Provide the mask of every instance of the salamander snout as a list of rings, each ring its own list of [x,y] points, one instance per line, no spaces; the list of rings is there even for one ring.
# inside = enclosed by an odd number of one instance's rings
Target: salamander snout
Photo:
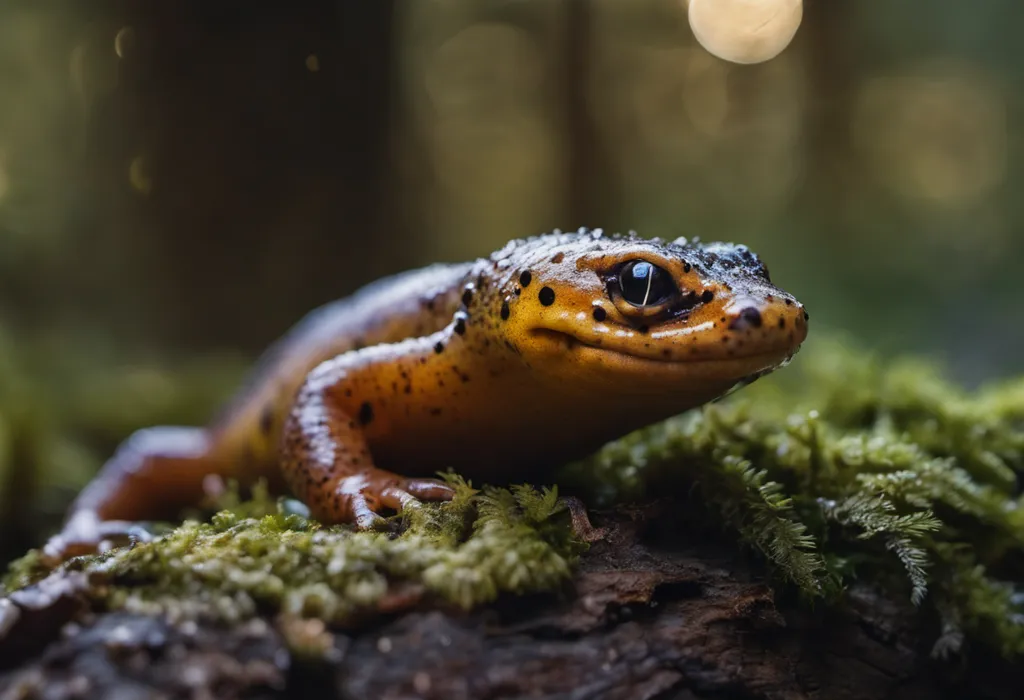
[[[807,315],[802,305],[787,295],[773,294],[766,295],[750,294],[735,298],[724,307],[723,322],[725,333],[723,341],[727,347],[732,347],[737,354],[760,348],[796,349],[807,336]]]

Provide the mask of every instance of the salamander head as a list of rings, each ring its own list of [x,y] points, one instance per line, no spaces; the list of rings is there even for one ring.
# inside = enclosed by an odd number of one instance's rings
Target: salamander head
[[[492,257],[500,306],[498,328],[504,339],[531,367],[568,386],[574,383],[643,394],[684,390],[699,402],[720,395],[738,383],[750,381],[788,362],[807,335],[807,316],[802,305],[790,295],[772,285],[766,266],[746,246],[681,240],[641,239],[634,234],[607,237],[599,231],[581,231],[568,234],[557,233],[511,243]]]

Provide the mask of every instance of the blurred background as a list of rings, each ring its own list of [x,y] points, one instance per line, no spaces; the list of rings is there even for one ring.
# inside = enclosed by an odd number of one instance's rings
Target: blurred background
[[[763,256],[776,282],[806,303],[818,334],[835,329],[882,353],[913,352],[946,361],[954,378],[969,386],[1024,370],[1024,142],[1024,8],[1018,0],[807,1],[796,40],[779,57],[761,65],[739,66],[715,58],[694,41],[682,0],[310,0],[302,3],[88,0],[43,3],[7,0],[0,4],[0,561],[45,538],[76,491],[131,429],[152,423],[201,421],[230,393],[250,360],[309,309],[383,275],[430,262],[484,256],[511,238],[581,225],[653,235],[743,241]]]

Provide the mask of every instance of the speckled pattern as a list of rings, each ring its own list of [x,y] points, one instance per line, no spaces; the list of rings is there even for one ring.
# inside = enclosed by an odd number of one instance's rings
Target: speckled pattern
[[[445,499],[449,487],[424,477],[450,465],[471,478],[486,480],[527,479],[588,452],[627,432],[711,400],[788,362],[807,334],[807,313],[793,297],[773,286],[763,263],[746,246],[681,239],[668,241],[582,230],[513,241],[489,257],[461,265],[437,265],[384,280],[312,313],[268,352],[244,390],[208,430],[190,429],[188,443],[147,438],[143,449],[121,449],[73,506],[80,523],[159,517],[194,502],[206,475],[217,474],[247,481],[261,476],[288,487],[325,522],[372,523],[381,508],[413,507],[419,499]],[[627,299],[621,280],[639,260],[654,266],[668,294],[656,300],[642,278],[631,279],[631,293],[643,299]],[[51,549],[96,537],[73,517]]]

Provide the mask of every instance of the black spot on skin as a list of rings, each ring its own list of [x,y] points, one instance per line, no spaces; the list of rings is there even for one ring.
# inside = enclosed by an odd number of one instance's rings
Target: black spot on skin
[[[805,310],[804,315],[804,319],[805,321],[809,320],[809,315]]]
[[[543,306],[551,306],[555,301],[555,293],[552,288],[545,286],[540,291],[538,295],[538,299]]]
[[[780,317],[778,322],[778,326],[780,329],[784,329],[786,324],[785,319]]]
[[[263,408],[260,418],[259,424],[260,430],[263,435],[268,435],[272,429],[274,417],[273,406],[268,405]]]
[[[665,357],[671,357],[672,353],[670,349],[666,348],[662,350],[662,355]]]
[[[642,325],[638,327],[637,326],[637,331],[641,334],[647,334],[649,331],[649,327],[646,325]]]
[[[692,267],[689,263],[684,263],[683,269],[684,273],[688,273],[691,271]]]
[[[442,342],[438,341],[434,346],[434,349],[435,353],[439,354],[443,352],[444,348],[444,346]]]
[[[465,334],[466,330],[466,322],[465,317],[459,316],[456,319],[454,327],[454,332],[461,336]]]
[[[435,307],[435,300],[431,298],[426,301],[426,306],[428,310],[433,311]]]
[[[351,397],[352,395],[352,390],[350,389],[346,389],[345,392],[344,391],[346,397]]]
[[[564,258],[564,252],[559,252],[554,255],[551,259],[551,263],[556,264],[561,263]]]
[[[792,306],[793,303],[791,299],[786,299],[785,301],[785,305],[788,306]]]
[[[747,330],[751,328],[760,328],[762,324],[762,317],[758,309],[751,307],[746,307],[740,311],[738,315],[729,325],[730,330]]]
[[[522,290],[520,287],[516,287],[513,291],[516,296],[520,296],[522,294]]]
[[[462,303],[467,307],[471,304],[473,296],[473,292],[472,288],[466,287],[463,292],[462,299]]]
[[[606,320],[607,314],[604,308],[600,307],[595,307],[593,310],[593,316],[594,320],[598,322],[602,322]]]
[[[429,411],[430,415],[437,416],[441,415],[442,410],[443,409],[439,408],[434,407],[436,408],[431,408]]]
[[[532,280],[532,273],[528,270],[524,270],[520,275],[519,280],[522,287],[525,288],[529,286]]]
[[[373,413],[373,408],[370,402],[363,402],[360,407],[358,417],[360,423],[364,426],[372,422],[374,416]]]
[[[502,305],[500,312],[501,320],[508,320],[510,313],[509,303],[506,300]]]
[[[705,290],[701,296],[701,301],[706,304],[711,302],[714,297],[714,293],[710,290]]]

